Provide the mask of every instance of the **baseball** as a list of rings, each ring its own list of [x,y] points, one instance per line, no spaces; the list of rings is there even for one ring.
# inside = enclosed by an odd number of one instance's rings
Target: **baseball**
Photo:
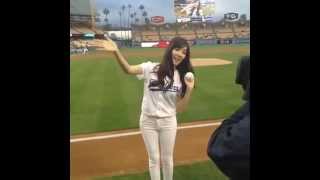
[[[189,81],[194,79],[194,76],[192,72],[187,72],[185,75],[185,79],[188,80],[189,80]]]

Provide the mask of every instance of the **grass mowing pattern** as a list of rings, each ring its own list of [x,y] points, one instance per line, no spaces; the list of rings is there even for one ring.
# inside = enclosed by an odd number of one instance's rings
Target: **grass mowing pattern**
[[[91,133],[132,128],[137,128],[140,114],[140,109],[143,93],[143,82],[139,80],[134,76],[124,74],[114,58],[109,54],[99,52],[92,55],[82,56],[75,60],[70,61],[71,75],[70,93],[71,109],[70,113],[71,119],[71,134]],[[230,65],[221,66],[195,67],[197,82],[196,87],[187,111],[178,115],[178,122],[188,122],[207,119],[218,119],[223,118],[231,114],[234,110],[240,106],[242,102],[241,97],[243,92],[240,86],[234,83],[236,68],[238,61],[240,57],[249,53],[249,46],[239,45],[241,46],[198,46],[192,47],[191,53],[191,57],[202,58],[219,58],[229,60],[234,63]],[[127,57],[130,64],[137,64],[149,60],[157,62],[161,59],[164,49],[148,48],[139,48],[127,49],[123,48],[122,52]]]

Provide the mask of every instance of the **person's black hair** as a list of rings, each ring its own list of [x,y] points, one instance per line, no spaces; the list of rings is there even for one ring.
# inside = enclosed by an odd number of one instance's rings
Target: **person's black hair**
[[[249,100],[250,98],[250,56],[242,56],[239,61],[237,69],[235,82],[241,85],[244,91],[243,99],[245,100]]]

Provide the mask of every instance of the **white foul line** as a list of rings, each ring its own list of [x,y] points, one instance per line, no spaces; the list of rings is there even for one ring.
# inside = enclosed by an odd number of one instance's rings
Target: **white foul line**
[[[107,135],[100,136],[96,136],[90,137],[80,138],[70,139],[70,143],[80,142],[85,141],[95,140],[106,139],[119,137],[128,136],[137,135],[142,133],[140,131],[136,131],[136,132],[123,133]],[[220,122],[214,122],[216,123],[212,123],[200,124],[196,125],[182,126],[177,128],[178,130],[181,129],[185,129],[201,127],[214,126],[220,125],[222,123]]]

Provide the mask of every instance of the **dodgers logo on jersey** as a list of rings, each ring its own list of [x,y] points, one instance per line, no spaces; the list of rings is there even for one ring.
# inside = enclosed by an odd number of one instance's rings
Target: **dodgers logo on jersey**
[[[179,91],[179,87],[174,85],[170,86],[172,87],[167,87],[169,86],[169,82],[167,81],[165,81],[165,83],[164,87],[161,87],[159,81],[155,79],[150,79],[149,81],[149,85],[148,87],[150,91],[161,91],[165,92],[168,91],[173,92],[177,92]]]

